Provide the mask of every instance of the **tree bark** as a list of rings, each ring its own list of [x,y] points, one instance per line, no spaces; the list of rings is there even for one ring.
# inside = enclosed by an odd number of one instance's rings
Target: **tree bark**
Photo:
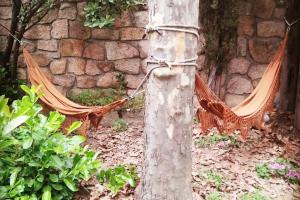
[[[158,68],[153,71],[149,78],[147,86],[145,108],[145,131],[144,168],[141,189],[141,193],[138,199],[149,200],[192,200],[191,173],[191,167],[192,163],[191,156],[193,101],[195,74],[195,66],[173,66],[170,68]],[[163,59],[167,61],[180,61],[197,57],[197,36],[187,33],[159,30],[160,33],[154,32],[149,35],[150,44],[149,55],[159,59]],[[158,26],[163,24],[178,25],[185,25],[198,26],[198,0],[150,0],[149,5],[149,18],[150,24]],[[148,70],[159,65],[148,63]]]

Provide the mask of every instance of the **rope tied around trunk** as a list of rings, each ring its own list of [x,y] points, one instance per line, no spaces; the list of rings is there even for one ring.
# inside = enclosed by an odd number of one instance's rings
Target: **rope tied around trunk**
[[[159,31],[167,31],[180,32],[192,34],[196,36],[198,41],[200,37],[199,33],[200,28],[196,26],[188,25],[177,25],[165,24],[159,25],[147,24],[145,28],[145,35],[146,35],[152,32],[156,32],[160,34],[160,35],[163,34]]]
[[[285,16],[284,18],[285,22],[287,25],[288,26],[287,31],[289,32],[291,29],[291,27],[300,21],[300,18],[297,19],[290,23],[286,18]]]
[[[151,58],[146,61],[147,63],[158,64],[159,66],[151,68],[144,77],[136,89],[131,95],[127,97],[129,100],[132,99],[139,94],[145,91],[146,90],[140,90],[143,85],[148,79],[150,75],[155,69],[167,67],[171,69],[174,66],[197,66],[196,59],[197,61],[197,57],[186,59],[179,61],[169,61],[165,59],[161,59],[154,56],[150,56],[150,57]],[[159,31],[161,30],[165,31],[180,32],[192,34],[196,36],[198,41],[200,37],[198,31],[199,33],[200,28],[196,26],[188,25],[177,25],[165,24],[159,25],[147,24],[145,28],[145,35],[150,34],[148,33],[156,32],[161,35],[162,33]]]

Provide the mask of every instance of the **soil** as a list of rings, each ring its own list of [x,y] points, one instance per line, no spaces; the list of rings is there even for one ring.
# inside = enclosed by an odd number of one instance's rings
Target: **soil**
[[[220,142],[210,147],[200,148],[194,141],[192,154],[193,162],[193,168],[192,172],[193,182],[194,199],[204,199],[211,193],[218,192],[223,200],[231,200],[240,199],[241,195],[247,192],[260,191],[261,194],[271,200],[293,200],[300,199],[300,190],[299,186],[291,184],[280,178],[263,179],[258,177],[255,168],[259,164],[274,160],[279,157],[287,158],[299,165],[300,163],[300,140],[294,133],[290,117],[290,115],[274,115],[268,125],[273,127],[273,132],[261,132],[256,130],[252,130],[249,137],[246,142],[242,143],[238,146],[231,145],[228,143]],[[129,127],[127,131],[117,133],[110,128],[102,128],[96,131],[91,131],[88,136],[88,143],[90,147],[100,152],[99,160],[101,159],[105,168],[111,166],[122,164],[133,164],[137,166],[137,171],[141,176],[143,157],[143,113],[132,113],[128,112],[122,116],[127,122]],[[111,198],[109,191],[106,190],[93,179],[87,183],[83,183],[81,191],[75,195],[74,199],[88,200],[97,199],[103,200],[118,199],[127,200],[134,199],[134,191],[127,189],[123,191],[115,198]],[[208,170],[212,170],[222,177],[222,186],[218,188],[200,174]],[[193,140],[195,141],[200,138],[207,137],[200,134],[200,128],[195,123],[193,133]]]

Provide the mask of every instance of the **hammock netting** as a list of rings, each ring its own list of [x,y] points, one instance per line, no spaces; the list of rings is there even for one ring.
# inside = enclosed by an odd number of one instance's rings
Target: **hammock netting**
[[[237,129],[241,130],[241,135],[244,140],[247,136],[250,128],[255,127],[259,129],[263,128],[263,117],[264,113],[271,111],[273,107],[273,102],[279,87],[280,71],[283,59],[288,36],[286,35],[274,57],[266,69],[258,85],[246,99],[236,106],[231,108],[218,98],[201,78],[199,74],[196,74],[195,92],[201,106],[198,110],[197,115],[200,120],[202,131],[207,132],[210,128],[217,127],[220,132],[225,133],[230,133]],[[60,112],[68,117],[66,124],[70,124],[74,120],[79,120],[83,121],[83,125],[79,131],[80,133],[85,134],[91,125],[98,127],[100,121],[104,115],[117,107],[122,106],[127,100],[127,98],[122,99],[104,106],[92,106],[94,107],[83,106],[73,102],[68,99],[58,91],[54,85],[49,81],[40,69],[37,63],[32,57],[26,49],[23,49],[24,60],[27,66],[29,80],[31,84],[37,86],[42,85],[41,90],[43,94],[41,100],[44,104],[46,108]]]

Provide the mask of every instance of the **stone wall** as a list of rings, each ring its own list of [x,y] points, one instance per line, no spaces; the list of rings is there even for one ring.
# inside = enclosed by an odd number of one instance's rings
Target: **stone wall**
[[[72,88],[108,88],[117,85],[116,73],[123,73],[129,89],[136,88],[140,80],[144,76],[148,45],[147,40],[143,39],[144,31],[143,27],[147,24],[148,16],[146,7],[133,13],[125,13],[121,18],[117,20],[113,29],[92,29],[83,26],[83,8],[86,1],[74,0],[62,2],[59,9],[54,9],[37,25],[32,28],[25,36],[33,45],[28,45],[28,47],[48,77],[63,93]],[[223,96],[228,105],[235,105],[245,98],[257,84],[262,74],[284,35],[285,31],[285,24],[283,19],[286,8],[276,0],[241,0],[237,43],[237,56],[231,60],[225,73],[225,78],[222,82]],[[9,26],[10,18],[10,5],[8,0],[0,0],[0,23]],[[3,42],[8,32],[0,28],[0,49],[4,46]],[[26,78],[26,69],[23,63],[19,71],[19,78]],[[204,59],[200,56],[199,63]],[[22,63],[22,56],[19,61]]]
[[[147,24],[148,16],[146,9],[142,9],[133,13],[125,13],[120,19],[116,20],[114,29],[110,29],[88,28],[83,26],[84,22],[83,9],[87,1],[77,1],[71,0],[62,2],[59,9],[54,9],[37,25],[32,28],[25,34],[25,38],[33,44],[27,46],[36,60],[48,77],[63,93],[72,88],[77,88],[82,89],[99,87],[104,88],[114,87],[117,83],[116,75],[120,73],[124,75],[128,88],[131,89],[136,88],[140,80],[143,76],[145,60],[147,56],[147,41],[143,39],[144,31],[143,27]],[[0,23],[9,27],[11,14],[10,1],[0,1]],[[26,79],[26,69],[21,56],[20,59],[19,78]],[[1,47],[3,50],[5,38],[7,32],[2,28],[0,32]]]
[[[284,18],[286,10],[285,6],[278,1],[272,0],[253,0],[251,1],[241,1],[239,10],[240,12],[238,28],[237,49],[237,56],[231,60],[227,68],[227,73],[226,80],[223,86],[226,90],[225,100],[228,105],[234,106],[248,96],[258,83],[267,65],[278,48],[280,42],[283,38],[286,30],[285,25]]]

